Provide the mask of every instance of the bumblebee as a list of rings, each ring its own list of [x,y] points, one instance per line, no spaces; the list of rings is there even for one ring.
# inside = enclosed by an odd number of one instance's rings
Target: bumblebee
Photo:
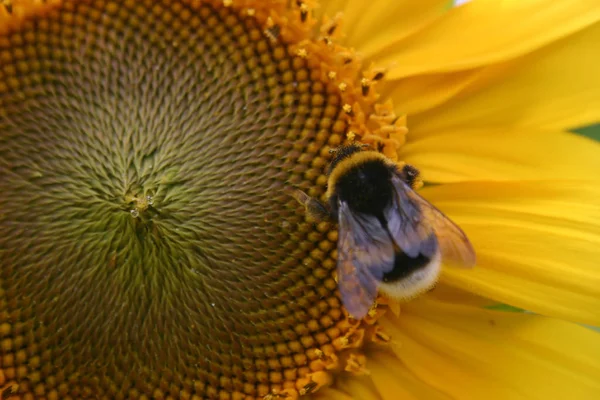
[[[472,267],[476,261],[474,249],[463,231],[440,211],[414,191],[413,187],[418,176],[418,170],[410,165],[400,166],[376,151],[368,149],[364,145],[352,144],[338,148],[328,169],[327,206],[300,191],[295,191],[293,195],[303,205],[310,216],[318,220],[330,218],[338,222],[337,273],[339,289],[344,306],[354,318],[361,319],[367,314],[379,291],[396,300],[406,300],[432,288],[438,279],[442,260],[459,266]]]

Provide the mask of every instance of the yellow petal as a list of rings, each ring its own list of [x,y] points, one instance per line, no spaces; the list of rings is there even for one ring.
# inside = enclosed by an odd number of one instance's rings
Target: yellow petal
[[[430,400],[451,400],[451,398],[433,387],[427,383],[415,377],[400,361],[396,356],[391,353],[380,351],[369,353],[368,367],[371,372],[371,378],[375,384],[379,391],[383,400],[421,400],[425,399]]]
[[[428,298],[434,299],[440,302],[451,304],[467,304],[471,306],[475,306],[481,308],[491,308],[501,306],[505,306],[495,301],[482,297],[471,292],[467,292],[461,289],[449,285],[443,282],[438,282],[434,288],[427,293]]]
[[[442,281],[479,295],[541,314],[592,325],[600,326],[600,268],[598,252],[600,247],[600,187],[597,182],[571,181],[531,181],[527,182],[499,182],[493,183],[467,182],[426,188],[420,193],[444,212],[464,229],[477,251],[477,266],[471,270],[443,269]]]
[[[582,29],[600,20],[600,2],[593,0],[571,0],[567,1],[537,0],[517,1],[475,0],[463,6],[451,10],[433,24],[405,40],[403,35],[398,35],[388,28],[380,34],[384,22],[378,25],[373,24],[371,33],[361,33],[369,38],[361,49],[369,60],[385,65],[393,61],[397,63],[387,76],[393,79],[414,75],[470,69],[479,66],[499,62],[523,55]],[[390,11],[389,6],[376,8],[382,21],[399,21],[403,19],[403,13],[401,8]]]
[[[337,389],[333,388],[325,388],[320,390],[310,398],[316,400],[356,400],[356,398],[341,391]],[[364,400],[379,400],[377,397],[371,398],[365,396]]]
[[[446,394],[452,399],[493,400],[572,399],[583,400],[600,398],[600,335],[586,328],[566,322],[533,315],[485,310],[471,306],[447,304],[425,298],[404,305],[400,316],[387,315],[381,322],[394,341],[393,349],[399,361],[387,360],[387,368],[401,368],[400,364],[426,385]]]
[[[383,400],[378,388],[369,376],[355,376],[348,374],[342,374],[336,378],[336,383],[335,385],[337,389],[342,391],[354,399],[375,400]]]
[[[452,99],[475,81],[481,77],[481,68],[478,69],[441,74],[422,75],[405,79],[386,81],[377,89],[381,94],[382,98],[391,98],[396,106],[398,113],[401,115],[405,114],[411,116],[428,110],[438,106]]]
[[[503,130],[489,129],[487,130],[467,130],[447,131],[437,134],[413,137],[401,148],[400,159],[416,166],[421,170],[422,176],[427,182],[447,182],[467,180],[536,180],[555,179],[559,180],[600,179],[600,143],[571,133],[522,129]]]
[[[321,1],[318,7],[314,11],[317,19],[320,23],[322,17],[324,16],[331,17],[335,16],[338,12],[343,12],[345,16],[344,18],[345,22],[348,18],[345,13],[349,0],[327,0],[325,1]]]
[[[504,128],[508,129],[517,127],[532,128],[538,130],[566,130],[600,121],[600,75],[597,70],[600,60],[600,52],[597,47],[600,42],[600,22],[584,30],[533,53],[515,60],[485,68],[463,88],[460,94],[428,111],[410,116],[409,127],[413,136],[427,135],[436,132],[447,130]],[[401,100],[395,94],[391,96],[398,104],[398,109],[402,112]]]
[[[441,16],[448,11],[449,0],[397,0],[393,1],[385,0],[371,0],[365,8],[365,2],[361,0],[348,0],[342,9],[336,9],[344,12],[345,42],[348,46],[356,48],[360,53],[368,57],[377,52],[377,49],[411,35],[437,20]],[[329,14],[333,13],[333,7],[325,2]]]

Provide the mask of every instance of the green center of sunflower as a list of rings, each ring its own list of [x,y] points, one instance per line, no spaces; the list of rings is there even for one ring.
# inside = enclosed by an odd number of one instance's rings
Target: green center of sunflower
[[[335,364],[335,352],[348,347],[356,325],[348,321],[341,308],[334,281],[336,232],[328,224],[307,222],[300,207],[284,190],[293,185],[315,196],[324,194],[328,148],[339,144],[348,128],[348,112],[336,86],[321,80],[323,72],[307,61],[305,54],[277,39],[279,26],[261,26],[253,9],[240,9],[193,1],[126,1],[121,5],[108,1],[66,1],[26,19],[0,36],[0,348],[0,384],[10,393],[58,398],[255,398],[290,389],[307,392],[314,388],[310,374]]]

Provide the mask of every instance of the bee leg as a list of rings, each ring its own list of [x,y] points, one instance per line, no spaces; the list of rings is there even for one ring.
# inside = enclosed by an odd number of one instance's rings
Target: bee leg
[[[409,164],[405,164],[398,173],[398,177],[414,189],[419,186],[420,172],[417,168]]]
[[[302,191],[297,189],[289,190],[289,194],[297,200],[301,204],[305,207],[306,214],[309,218],[319,222],[322,221],[328,221],[332,219],[332,215],[329,209],[322,203],[318,200],[309,196]]]
[[[323,221],[327,221],[332,219],[330,210],[322,203],[318,200],[311,197],[307,204],[305,205],[306,209],[307,215],[314,220],[319,222]]]

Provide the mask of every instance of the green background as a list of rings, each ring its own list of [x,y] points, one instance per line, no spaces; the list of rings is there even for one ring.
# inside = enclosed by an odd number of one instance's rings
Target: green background
[[[582,128],[577,129],[574,131],[584,136],[591,138],[595,140],[600,141],[600,124],[596,124],[598,125],[594,125]]]

